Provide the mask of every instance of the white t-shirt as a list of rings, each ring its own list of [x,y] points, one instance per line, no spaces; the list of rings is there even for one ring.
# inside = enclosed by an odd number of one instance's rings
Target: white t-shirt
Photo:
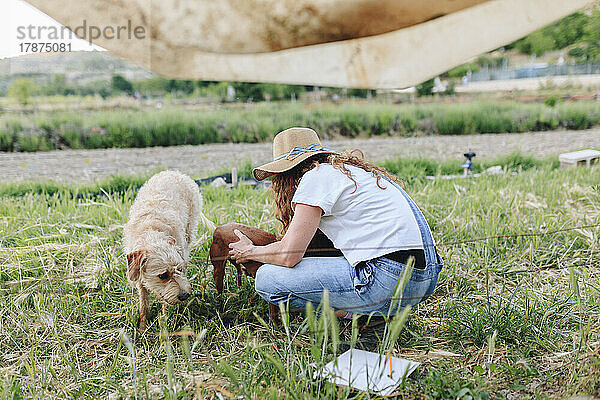
[[[343,172],[329,164],[324,163],[304,174],[292,199],[292,209],[298,203],[320,207],[323,211],[319,228],[344,255],[353,267],[361,261],[369,260],[398,250],[419,249],[424,248],[419,227],[408,202],[402,193],[393,185],[382,177],[379,181],[384,190],[379,187],[371,173],[357,167],[346,165],[357,184],[356,190],[353,182]]]

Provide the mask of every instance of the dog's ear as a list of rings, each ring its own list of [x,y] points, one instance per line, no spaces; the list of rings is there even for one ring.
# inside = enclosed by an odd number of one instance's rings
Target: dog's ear
[[[136,282],[139,279],[141,267],[147,259],[147,250],[137,250],[133,252],[128,254],[127,255],[127,273],[128,277],[132,282]]]

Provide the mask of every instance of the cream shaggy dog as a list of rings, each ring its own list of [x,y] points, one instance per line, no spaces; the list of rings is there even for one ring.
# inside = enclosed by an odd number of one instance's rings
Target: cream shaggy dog
[[[127,257],[127,275],[131,285],[138,288],[140,301],[140,331],[145,331],[149,308],[148,301],[150,292],[165,304],[172,305],[185,302],[190,295],[191,286],[186,274],[191,246],[196,241],[199,219],[212,232],[215,228],[214,224],[207,219],[202,212],[203,201],[197,185],[190,177],[175,171],[163,171],[153,176],[141,187],[129,212],[129,221],[124,225],[123,238],[124,251]]]

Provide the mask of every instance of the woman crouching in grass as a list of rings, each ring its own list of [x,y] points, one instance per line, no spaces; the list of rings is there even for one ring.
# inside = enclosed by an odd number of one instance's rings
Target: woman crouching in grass
[[[384,316],[388,314],[396,285],[411,256],[415,259],[413,272],[402,294],[401,307],[416,305],[430,296],[434,289],[443,263],[437,253],[430,229],[423,215],[414,202],[386,170],[364,160],[360,151],[338,153],[323,147],[314,131],[307,128],[291,128],[281,132],[274,138],[273,147],[274,161],[254,169],[253,174],[258,181],[273,175],[271,188],[275,205],[275,216],[281,223],[283,236],[280,241],[264,246],[257,246],[240,232],[236,231],[240,241],[230,244],[231,259],[239,263],[252,260],[264,263],[256,273],[255,288],[259,295],[271,304],[286,302],[290,310],[303,310],[308,302],[316,306],[321,302],[324,290],[328,290],[330,306],[337,310],[336,316],[351,318],[353,313]],[[344,255],[337,257],[304,257],[305,252],[317,229],[321,230]]]

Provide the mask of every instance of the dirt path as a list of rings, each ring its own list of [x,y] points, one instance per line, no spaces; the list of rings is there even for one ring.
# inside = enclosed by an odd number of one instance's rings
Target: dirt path
[[[231,167],[246,159],[250,160],[254,166],[272,159],[270,143],[253,144],[218,144],[195,146],[160,147],[136,149],[71,150],[31,153],[0,153],[0,176],[4,182],[25,179],[50,179],[69,182],[83,182],[114,174],[127,174],[147,173],[160,168],[172,168],[197,176],[208,176],[216,170],[225,167]],[[352,140],[330,141],[329,146],[335,149],[361,148],[369,160],[378,161],[395,157],[420,157],[461,160],[465,151],[476,151],[478,159],[495,157],[516,151],[537,156],[555,155],[567,151],[588,148],[600,149],[600,128],[586,131],[559,131],[517,134],[500,134],[399,138],[376,138]]]

